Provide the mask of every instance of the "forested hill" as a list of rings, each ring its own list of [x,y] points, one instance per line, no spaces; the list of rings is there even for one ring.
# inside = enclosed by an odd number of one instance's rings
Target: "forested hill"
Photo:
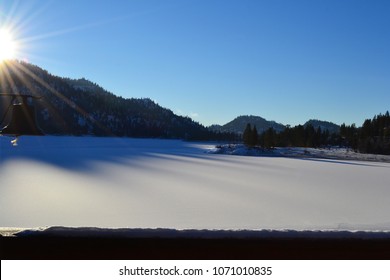
[[[6,62],[0,74],[0,91],[22,94],[31,94],[43,97],[35,103],[38,124],[45,134],[72,135],[124,136],[137,137],[149,137],[195,139],[213,139],[224,136],[211,132],[201,124],[194,122],[191,118],[176,115],[170,110],[160,106],[148,98],[142,99],[131,98],[127,99],[112,94],[101,87],[85,79],[73,80],[52,75],[44,69],[28,63],[17,61]],[[1,97],[0,116],[3,115],[10,102],[9,98]]]
[[[245,116],[240,116],[229,122],[224,125],[213,125],[208,128],[211,130],[221,132],[229,132],[236,133],[242,135],[248,123],[252,125],[256,126],[258,132],[261,133],[265,131],[270,128],[272,128],[278,132],[282,131],[286,128],[283,124],[277,123],[274,121],[269,121],[263,118],[258,116],[247,115]]]
[[[316,129],[320,128],[323,131],[329,130],[329,133],[339,133],[340,129],[340,126],[331,122],[318,120],[311,119],[304,124],[304,127],[306,127],[309,125],[314,126],[312,127]]]

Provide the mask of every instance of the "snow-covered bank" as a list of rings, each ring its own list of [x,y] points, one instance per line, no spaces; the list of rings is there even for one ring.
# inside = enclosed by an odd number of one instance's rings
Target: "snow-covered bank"
[[[350,230],[385,231],[390,230],[390,164],[385,162],[343,161],[305,157],[242,157],[207,153],[214,145],[202,143],[191,143],[174,140],[79,137],[45,137],[21,137],[18,147],[12,147],[8,138],[0,137],[0,227],[20,227],[27,228],[57,225],[72,227],[204,229],[224,229],[319,230]]]
[[[271,149],[265,149],[258,147],[249,148],[242,144],[227,144],[225,145],[218,145],[215,149],[211,149],[210,153],[231,155],[252,156],[279,157],[306,158],[320,158],[324,159],[347,160],[361,161],[384,162],[390,163],[390,156],[388,155],[365,154],[354,152],[353,150],[346,148],[331,147],[327,148],[312,148],[290,147],[278,147]]]

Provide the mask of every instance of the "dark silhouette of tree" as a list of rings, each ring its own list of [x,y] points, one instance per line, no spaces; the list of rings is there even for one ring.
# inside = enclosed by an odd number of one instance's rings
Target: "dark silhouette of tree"
[[[390,123],[390,116],[388,110],[384,115],[380,114],[372,119],[366,119],[362,126],[360,130],[357,146],[358,151],[363,153],[386,154],[390,154],[390,139],[389,135]]]
[[[252,129],[250,124],[248,123],[246,126],[246,127],[243,133],[243,141],[246,146],[253,146],[251,145],[252,143]]]
[[[256,127],[255,124],[251,133],[251,138],[250,145],[255,146],[258,144],[258,132]]]
[[[263,139],[263,146],[268,149],[271,148],[275,147],[276,139],[276,134],[275,130],[271,127],[265,131]]]

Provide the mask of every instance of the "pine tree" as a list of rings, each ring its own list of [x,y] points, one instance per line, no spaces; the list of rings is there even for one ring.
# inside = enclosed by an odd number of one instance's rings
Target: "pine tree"
[[[271,127],[266,131],[264,133],[264,147],[268,149],[274,147],[275,145],[275,139],[276,133],[272,127]]]
[[[245,145],[250,146],[251,146],[252,130],[251,125],[248,123],[244,131],[243,136],[243,141]]]
[[[256,126],[254,125],[251,135],[251,141],[250,145],[252,146],[256,146],[258,142],[258,134]]]

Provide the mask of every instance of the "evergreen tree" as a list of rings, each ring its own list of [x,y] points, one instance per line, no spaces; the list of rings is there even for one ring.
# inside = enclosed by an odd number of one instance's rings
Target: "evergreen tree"
[[[251,146],[252,138],[252,129],[250,124],[248,123],[246,126],[246,127],[243,134],[243,141],[245,145],[250,146]]]
[[[269,129],[265,131],[264,135],[263,146],[266,148],[271,148],[275,146],[275,137],[276,133],[272,127],[269,128]]]
[[[251,133],[251,140],[250,145],[252,146],[256,146],[258,142],[258,134],[256,126],[254,125],[253,129]]]

